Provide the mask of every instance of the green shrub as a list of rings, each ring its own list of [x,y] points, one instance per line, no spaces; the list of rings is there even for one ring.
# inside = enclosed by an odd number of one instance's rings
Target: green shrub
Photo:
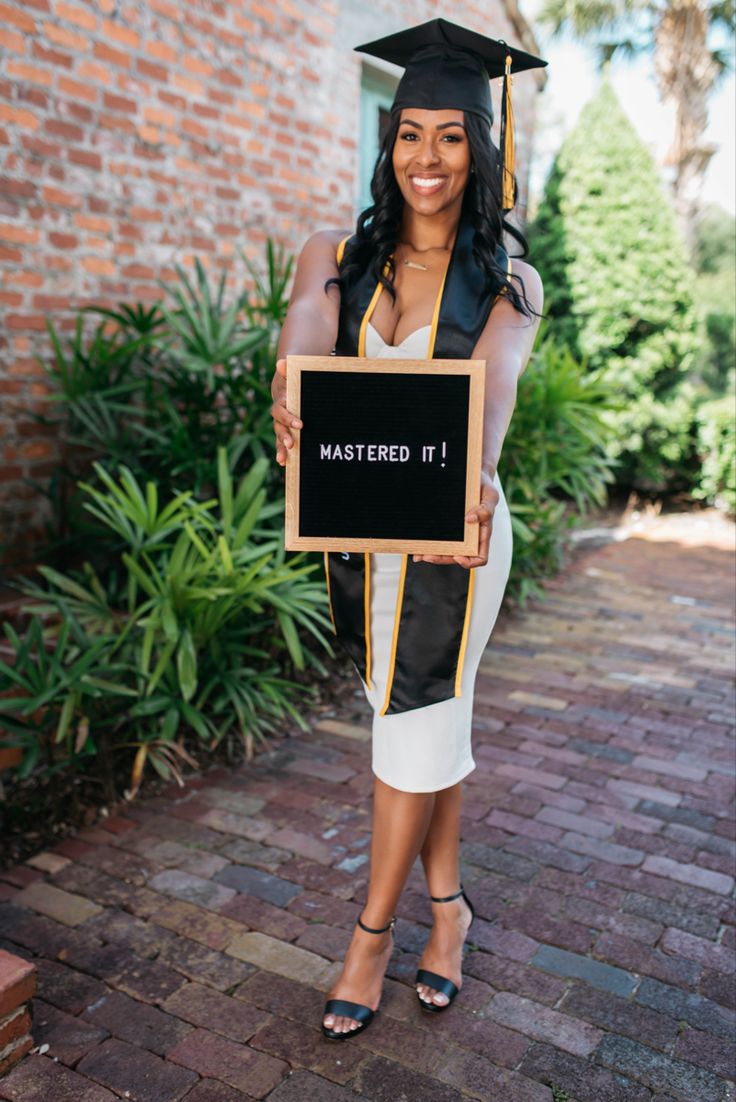
[[[694,293],[704,323],[707,340],[696,368],[696,375],[715,397],[725,392],[736,361],[736,317],[734,313],[734,302],[736,298],[736,217],[712,202],[705,206],[697,227],[695,252],[697,272]]]
[[[132,756],[131,791],[136,792],[147,761],[164,777],[178,776],[181,761],[192,762],[182,737],[186,732],[213,746],[236,732],[251,757],[255,744],[289,718],[306,729],[295,699],[314,693],[314,688],[283,676],[290,668],[325,670],[307,639],[330,651],[325,586],[311,577],[320,564],[305,563],[303,554],[286,557],[281,537],[266,522],[283,512],[283,501],[267,503],[264,482],[268,461],[259,459],[234,487],[224,449],[219,449],[217,498],[198,502],[187,490],[163,504],[152,481],[142,488],[130,470],[122,467],[117,479],[98,464],[95,470],[103,489],[85,484],[85,508],[125,546],[118,563],[119,583],[100,578],[90,564],[75,577],[41,566],[47,588],[31,585],[27,591],[36,598],[31,626],[24,640],[5,628],[16,654],[14,663],[0,665],[0,694],[16,687],[21,695],[0,700],[0,716],[10,733],[9,742],[24,749],[23,772],[37,764],[44,733],[54,731],[53,741],[64,746],[49,765],[57,769],[104,746],[106,759],[121,750]]]
[[[566,534],[591,505],[601,505],[606,501],[607,485],[611,482],[613,461],[606,454],[611,429],[606,420],[615,405],[611,385],[600,371],[591,372],[575,360],[568,347],[557,345],[551,328],[543,321],[540,325],[536,347],[519,382],[516,405],[499,464],[506,497],[510,507],[514,537],[514,554],[509,591],[522,602],[531,594],[539,594],[538,580],[558,570],[564,551]]]
[[[23,755],[18,771],[20,777],[27,777],[39,764],[44,763],[48,774],[73,765],[96,752],[89,733],[89,715],[100,701],[133,695],[131,691],[117,681],[122,669],[119,663],[109,663],[109,646],[106,636],[90,637],[74,618],[63,621],[54,633],[45,633],[40,618],[33,617],[24,637],[20,637],[9,623],[4,624],[5,635],[14,652],[13,665],[0,661],[0,716],[2,720],[0,746],[21,748]],[[63,746],[61,753],[54,748]]]
[[[632,405],[628,420],[628,447],[621,459],[619,480],[625,485],[635,484],[639,490],[652,495],[689,493],[698,477],[698,461],[695,442],[697,407],[703,396],[691,382],[684,380],[658,397],[644,391]]]
[[[590,368],[604,370],[622,400],[613,418],[615,430],[608,441],[612,456],[623,458],[616,471],[618,484],[666,490],[683,481],[678,466],[681,456],[687,467],[686,424],[680,387],[695,366],[703,345],[703,321],[694,304],[695,275],[656,164],[621,107],[607,78],[603,80],[564,142],[554,162],[537,215],[528,233],[533,250],[529,260],[538,267],[545,286],[545,310],[554,322],[559,341],[568,345],[576,358],[585,358]]]
[[[95,542],[98,563],[115,550],[102,530],[85,515],[76,486],[81,479],[95,479],[94,461],[111,471],[124,463],[140,481],[153,480],[164,497],[186,488],[196,497],[207,497],[216,485],[216,455],[220,446],[227,449],[230,466],[237,473],[247,470],[256,459],[273,454],[270,383],[273,372],[278,328],[285,309],[285,288],[293,262],[267,242],[267,272],[263,280],[249,263],[257,287],[254,302],[244,290],[230,304],[225,304],[225,271],[216,290],[211,290],[201,261],[195,260],[195,280],[177,265],[178,285],[163,287],[172,302],[149,306],[120,304],[115,310],[91,306],[78,315],[74,335],[65,348],[51,321],[46,321],[54,348],[53,362],[44,366],[54,389],[49,402],[56,411],[43,420],[54,424],[61,443],[62,461],[49,485],[36,487],[49,497],[51,517],[45,557],[63,566],[74,563],[76,554]],[[268,464],[268,488],[279,493],[284,475],[276,463]],[[103,317],[93,332],[85,334],[82,321],[86,313]]]
[[[736,514],[736,395],[732,392],[722,397],[700,405],[697,411],[697,446],[701,464],[699,482],[692,493],[696,498],[721,506],[731,515]]]

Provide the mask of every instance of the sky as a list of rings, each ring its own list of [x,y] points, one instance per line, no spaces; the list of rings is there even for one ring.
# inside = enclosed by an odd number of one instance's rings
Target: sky
[[[581,108],[594,93],[599,80],[591,47],[573,42],[567,35],[551,41],[548,33],[535,19],[535,13],[542,7],[542,0],[522,0],[522,13],[533,26],[540,48],[540,55],[549,61],[547,87],[540,98],[534,144],[535,153],[530,182],[532,211],[540,195],[553,158],[563,139],[574,125]],[[615,57],[611,66],[611,81],[623,108],[660,166],[674,134],[674,112],[659,102],[651,55],[645,55],[633,61]],[[736,213],[736,83],[732,72],[710,96],[707,140],[719,147],[710,162],[705,179],[702,196],[704,203],[715,202],[731,213]]]

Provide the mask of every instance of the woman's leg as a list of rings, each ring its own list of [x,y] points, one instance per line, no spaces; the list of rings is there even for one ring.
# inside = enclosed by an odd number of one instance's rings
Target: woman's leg
[[[386,784],[374,775],[373,823],[371,847],[370,875],[367,900],[362,912],[362,919],[368,927],[381,928],[387,924],[395,911],[401,892],[427,832],[437,793],[417,793],[401,791]],[[367,1005],[375,1010],[379,1003],[384,974],[392,950],[391,930],[379,935],[365,932],[356,924],[340,976],[329,992],[328,998],[341,998]],[[328,1014],[323,1019],[325,1025],[337,1031],[345,1032],[356,1027],[358,1023],[348,1017]]]
[[[455,893],[460,885],[459,851],[460,833],[461,782],[436,792],[433,814],[420,852],[430,896],[444,897]],[[447,977],[460,988],[462,980],[461,965],[463,944],[473,914],[461,895],[451,902],[432,903],[433,927],[418,966]],[[448,997],[426,984],[416,984],[420,996],[439,1005],[447,1005]]]

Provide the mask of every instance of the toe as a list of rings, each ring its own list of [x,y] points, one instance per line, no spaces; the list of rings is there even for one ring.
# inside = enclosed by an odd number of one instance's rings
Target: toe
[[[446,1005],[449,1001],[448,997],[444,993],[435,991],[432,995],[432,1001],[437,1005]]]

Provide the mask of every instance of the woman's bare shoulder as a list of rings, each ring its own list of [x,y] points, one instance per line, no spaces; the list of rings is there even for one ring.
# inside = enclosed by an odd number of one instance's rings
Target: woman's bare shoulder
[[[340,242],[351,235],[352,231],[335,229],[322,229],[311,234],[302,247],[299,255],[298,268],[306,267],[312,268],[316,265],[329,265],[336,266],[336,259]]]
[[[323,247],[332,247],[336,248],[343,239],[350,236],[353,231],[349,229],[323,229],[314,232],[307,240],[304,247],[310,246]]]
[[[544,291],[541,276],[534,266],[520,258],[511,256],[511,279],[516,283],[519,290],[525,292],[528,299],[537,311],[541,313]],[[523,290],[520,284],[523,279]]]
[[[340,242],[352,232],[336,229],[325,229],[314,232],[307,240],[299,252],[290,302],[294,303],[304,299],[322,302],[324,295],[326,282],[339,276],[337,256]]]
[[[528,278],[541,280],[538,271],[533,265],[518,257],[510,256],[511,263],[512,275],[521,275],[525,280]]]

